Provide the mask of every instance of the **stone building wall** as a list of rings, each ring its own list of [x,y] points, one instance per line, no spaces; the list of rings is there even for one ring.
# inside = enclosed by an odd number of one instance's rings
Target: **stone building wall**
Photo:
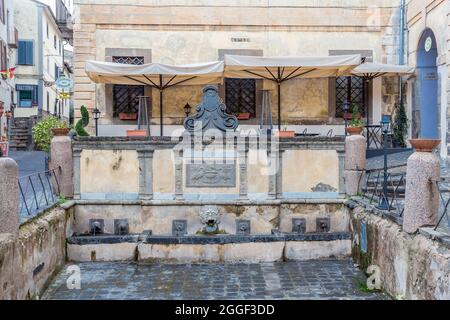
[[[450,140],[448,136],[448,124],[450,120],[450,74],[449,70],[450,66],[450,5],[449,1],[439,0],[411,0],[408,4],[407,16],[408,36],[408,64],[415,67],[417,63],[417,51],[420,39],[424,31],[428,28],[432,30],[436,38],[438,55],[437,63],[438,71],[438,101],[439,115],[438,126],[442,143],[440,152],[442,157],[447,157],[449,144]],[[413,88],[417,88],[418,79],[412,76],[408,81],[409,95],[409,119],[414,120],[414,112],[417,112],[419,108],[418,95],[417,89],[414,92]],[[420,134],[412,121],[410,125],[411,136]]]
[[[330,50],[372,50],[375,61],[396,62],[398,33],[398,8],[400,1],[365,1],[340,1],[336,8],[336,1],[320,1],[320,8],[315,1],[309,0],[301,3],[291,0],[266,1],[258,0],[237,1],[173,0],[161,5],[160,1],[152,0],[129,1],[123,0],[115,1],[113,5],[103,0],[75,0],[74,48],[75,60],[75,116],[79,118],[79,107],[84,104],[89,110],[97,106],[102,112],[101,124],[110,124],[114,122],[106,111],[105,85],[94,85],[84,73],[84,64],[87,59],[105,60],[107,50],[112,48],[139,49],[151,50],[151,61],[179,64],[219,59],[219,51],[224,49],[240,51],[247,49],[262,50],[264,55],[328,55]],[[296,124],[316,123],[321,124],[332,123],[335,117],[329,113],[329,90],[326,80],[301,80],[286,84],[283,88],[283,123]],[[180,124],[184,117],[183,106],[188,103],[194,107],[200,100],[200,88],[189,87],[168,90],[165,97],[164,124]],[[154,89],[151,112],[153,124],[159,121],[158,93]],[[273,115],[276,122],[276,92],[273,92]]]

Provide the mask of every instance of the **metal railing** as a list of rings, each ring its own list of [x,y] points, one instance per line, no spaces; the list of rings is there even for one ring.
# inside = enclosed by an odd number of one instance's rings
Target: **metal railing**
[[[440,201],[441,204],[440,209],[440,216],[438,222],[438,223],[434,229],[435,230],[436,230],[441,227],[450,230],[450,218],[448,214],[448,210],[450,205],[450,178],[446,177],[444,177],[440,180],[435,182],[439,191]],[[447,224],[447,226],[443,225],[444,218],[446,218]]]
[[[395,222],[400,223],[403,217],[406,186],[406,172],[394,168],[390,168],[387,173],[387,196],[388,210],[385,210],[386,215],[394,220]],[[383,198],[384,176],[384,169],[366,170],[361,174],[359,183],[362,191],[362,196],[368,200],[370,204],[377,206]],[[446,233],[450,233],[450,217],[448,212],[450,207],[450,178],[442,178],[438,181],[430,181],[430,184],[435,183],[439,192],[440,201],[439,216],[438,224],[434,228],[434,230],[440,229]],[[445,219],[447,223],[445,226]]]
[[[25,219],[33,217],[57,203],[60,197],[60,187],[58,179],[58,173],[61,169],[61,166],[53,169],[41,172],[33,173],[33,174],[21,177],[18,180],[20,196],[19,212],[21,219]]]
[[[386,201],[388,205],[388,210],[385,210],[392,216],[397,219],[402,218],[404,210],[404,199],[406,180],[406,172],[393,169],[389,169],[387,172],[387,186]],[[360,176],[359,184],[360,184],[362,192],[362,196],[369,200],[370,204],[378,205],[384,197],[384,169],[365,170]]]

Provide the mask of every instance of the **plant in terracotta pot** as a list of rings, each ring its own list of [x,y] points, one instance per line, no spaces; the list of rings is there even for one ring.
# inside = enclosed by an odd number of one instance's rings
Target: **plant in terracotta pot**
[[[32,128],[33,140],[35,144],[38,149],[48,153],[50,152],[50,146],[51,140],[54,135],[67,135],[70,130],[69,124],[53,116],[44,118],[40,121]]]
[[[347,133],[351,135],[358,135],[362,133],[364,125],[363,121],[361,120],[361,116],[359,112],[358,107],[355,105],[353,108],[352,113],[352,117],[350,123],[346,129]]]
[[[277,134],[279,138],[294,138],[295,136],[295,131],[291,130],[288,130],[288,126],[287,128],[286,124],[280,132],[279,130]]]

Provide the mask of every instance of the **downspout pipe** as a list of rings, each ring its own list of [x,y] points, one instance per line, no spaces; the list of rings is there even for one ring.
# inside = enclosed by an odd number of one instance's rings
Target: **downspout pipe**
[[[400,11],[400,25],[399,46],[399,64],[404,66],[405,62],[405,26],[406,4],[406,0],[401,0]],[[404,103],[404,99],[403,84],[402,77],[399,77],[399,85],[400,105],[402,106]]]

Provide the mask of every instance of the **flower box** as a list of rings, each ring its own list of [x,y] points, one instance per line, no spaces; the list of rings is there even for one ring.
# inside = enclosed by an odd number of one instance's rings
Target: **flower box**
[[[282,138],[294,138],[296,133],[294,132],[296,131],[289,131],[285,130],[287,131],[278,131],[277,133],[277,137]]]
[[[138,117],[137,113],[119,113],[119,119],[122,120],[137,120],[137,115]]]
[[[127,130],[127,136],[130,137],[144,137],[148,136],[147,131],[148,130]]]
[[[249,120],[251,118],[251,114],[249,113],[241,113],[237,114],[237,119],[240,120]]]

